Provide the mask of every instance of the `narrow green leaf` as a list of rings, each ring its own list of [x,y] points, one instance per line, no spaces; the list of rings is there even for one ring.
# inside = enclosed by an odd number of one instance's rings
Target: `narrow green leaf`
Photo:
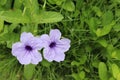
[[[24,68],[24,76],[26,80],[31,80],[33,76],[35,69],[35,65],[31,64],[27,65],[25,65]]]
[[[104,62],[100,62],[99,65],[99,69],[98,67],[99,72],[99,76],[101,80],[108,80],[108,74],[106,64]]]
[[[35,23],[49,23],[58,22],[62,20],[63,18],[63,17],[60,13],[54,12],[48,11],[50,12],[42,12],[38,15],[33,18],[36,18],[32,21]]]

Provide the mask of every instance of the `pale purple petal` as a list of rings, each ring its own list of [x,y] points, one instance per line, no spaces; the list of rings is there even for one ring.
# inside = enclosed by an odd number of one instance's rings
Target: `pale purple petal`
[[[54,29],[50,31],[50,39],[53,40],[59,40],[61,37],[61,33],[58,29]]]
[[[30,56],[29,52],[25,52],[27,53],[22,56],[17,56],[18,61],[22,64],[25,64],[26,65],[31,63],[31,54]]]
[[[12,45],[12,55],[15,56],[20,56],[24,55],[25,51],[24,48],[24,44],[23,44],[19,42],[15,43]]]
[[[43,43],[42,43],[44,47],[48,47],[50,42],[50,37],[46,34],[42,34],[44,35],[41,35],[40,39],[41,39]]]
[[[32,58],[31,63],[33,64],[37,64],[42,61],[42,57],[40,53],[39,52],[35,50],[35,52],[34,50],[31,54],[32,57],[30,58]]]
[[[56,42],[57,43],[56,47],[58,50],[61,49],[59,50],[65,52],[69,50],[70,46],[70,40],[66,38],[62,39]]]
[[[54,57],[55,57],[55,53],[54,50],[47,48],[45,48],[43,52],[44,54],[43,53],[44,58],[50,62],[53,61]]]
[[[32,33],[28,33],[24,32],[21,34],[20,41],[22,42],[26,42],[30,39],[34,37],[33,36]]]
[[[34,39],[35,42],[33,43],[35,44],[34,47],[39,50],[43,48],[44,47],[43,42],[40,38],[36,37]]]
[[[57,51],[55,52],[56,54],[54,58],[54,61],[61,62],[59,61],[64,61],[65,57],[65,55],[62,51],[62,53]]]
[[[39,50],[43,48],[42,39],[41,41],[38,37],[34,37],[30,39],[25,43],[31,46],[35,49]]]

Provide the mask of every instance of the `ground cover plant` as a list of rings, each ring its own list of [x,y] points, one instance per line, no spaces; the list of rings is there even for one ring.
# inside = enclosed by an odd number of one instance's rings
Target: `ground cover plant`
[[[120,0],[0,0],[0,80],[120,80],[120,37]],[[22,42],[20,43],[26,44],[25,40],[31,44],[26,46],[26,49],[30,51],[34,48],[30,46],[34,44],[34,45],[46,43],[45,40],[52,41],[51,45],[45,44],[42,48],[38,46],[36,47],[38,57],[33,59],[33,57],[29,58],[19,58],[18,54],[15,53],[23,54],[23,52],[20,52],[18,48],[15,46],[17,42]],[[65,46],[59,46],[61,50],[55,49],[57,51],[55,55],[51,58],[48,54],[45,54],[45,52],[49,53],[48,48],[49,47],[53,48],[60,40]],[[38,42],[41,40],[35,39],[42,36],[43,43]],[[59,41],[56,41],[56,35],[59,35]],[[55,31],[58,30],[54,34],[50,35],[51,31]],[[33,55],[37,53],[33,51]],[[58,53],[65,53],[63,54],[56,54]],[[33,36],[30,39],[29,36]],[[51,36],[55,39],[50,38]],[[23,33],[24,37],[22,38]],[[46,38],[47,35],[47,40]],[[68,39],[66,40],[63,39]],[[38,61],[33,61],[36,60]]]

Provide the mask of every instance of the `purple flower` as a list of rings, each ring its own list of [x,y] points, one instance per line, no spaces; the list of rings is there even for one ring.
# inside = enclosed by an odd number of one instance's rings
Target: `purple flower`
[[[39,38],[35,37],[30,33],[23,32],[21,35],[20,40],[20,42],[17,42],[12,45],[12,55],[16,57],[17,57],[18,61],[22,64],[26,64],[24,65],[32,63],[33,64],[38,64],[41,60],[42,62],[42,57],[39,51],[37,50],[40,50],[42,47],[43,46],[38,44],[41,44],[41,40]]]
[[[57,29],[53,29],[55,30],[51,30],[49,35],[45,34],[42,35],[40,39],[43,41],[44,47],[43,54],[44,58],[50,62],[54,60],[55,61],[59,62],[64,60],[65,59],[65,55],[64,52],[68,51],[70,47],[70,40],[66,38],[60,39],[61,37],[61,32]]]

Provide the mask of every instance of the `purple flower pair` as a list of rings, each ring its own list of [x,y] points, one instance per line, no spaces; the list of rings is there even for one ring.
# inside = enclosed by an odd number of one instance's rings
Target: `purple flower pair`
[[[57,29],[53,29],[55,30],[51,30],[49,35],[45,34],[41,35],[41,37],[35,37],[30,33],[23,32],[21,35],[20,40],[20,42],[17,42],[13,44],[12,49],[12,55],[16,57],[21,64],[25,64],[26,65],[31,63],[33,64],[37,64],[42,61],[42,56],[40,52],[38,51],[41,50],[43,47],[43,57],[50,62],[54,61],[52,60],[59,62],[64,60],[65,59],[65,55],[64,52],[68,51],[70,47],[70,40],[66,38],[62,38],[61,40],[61,32]]]

